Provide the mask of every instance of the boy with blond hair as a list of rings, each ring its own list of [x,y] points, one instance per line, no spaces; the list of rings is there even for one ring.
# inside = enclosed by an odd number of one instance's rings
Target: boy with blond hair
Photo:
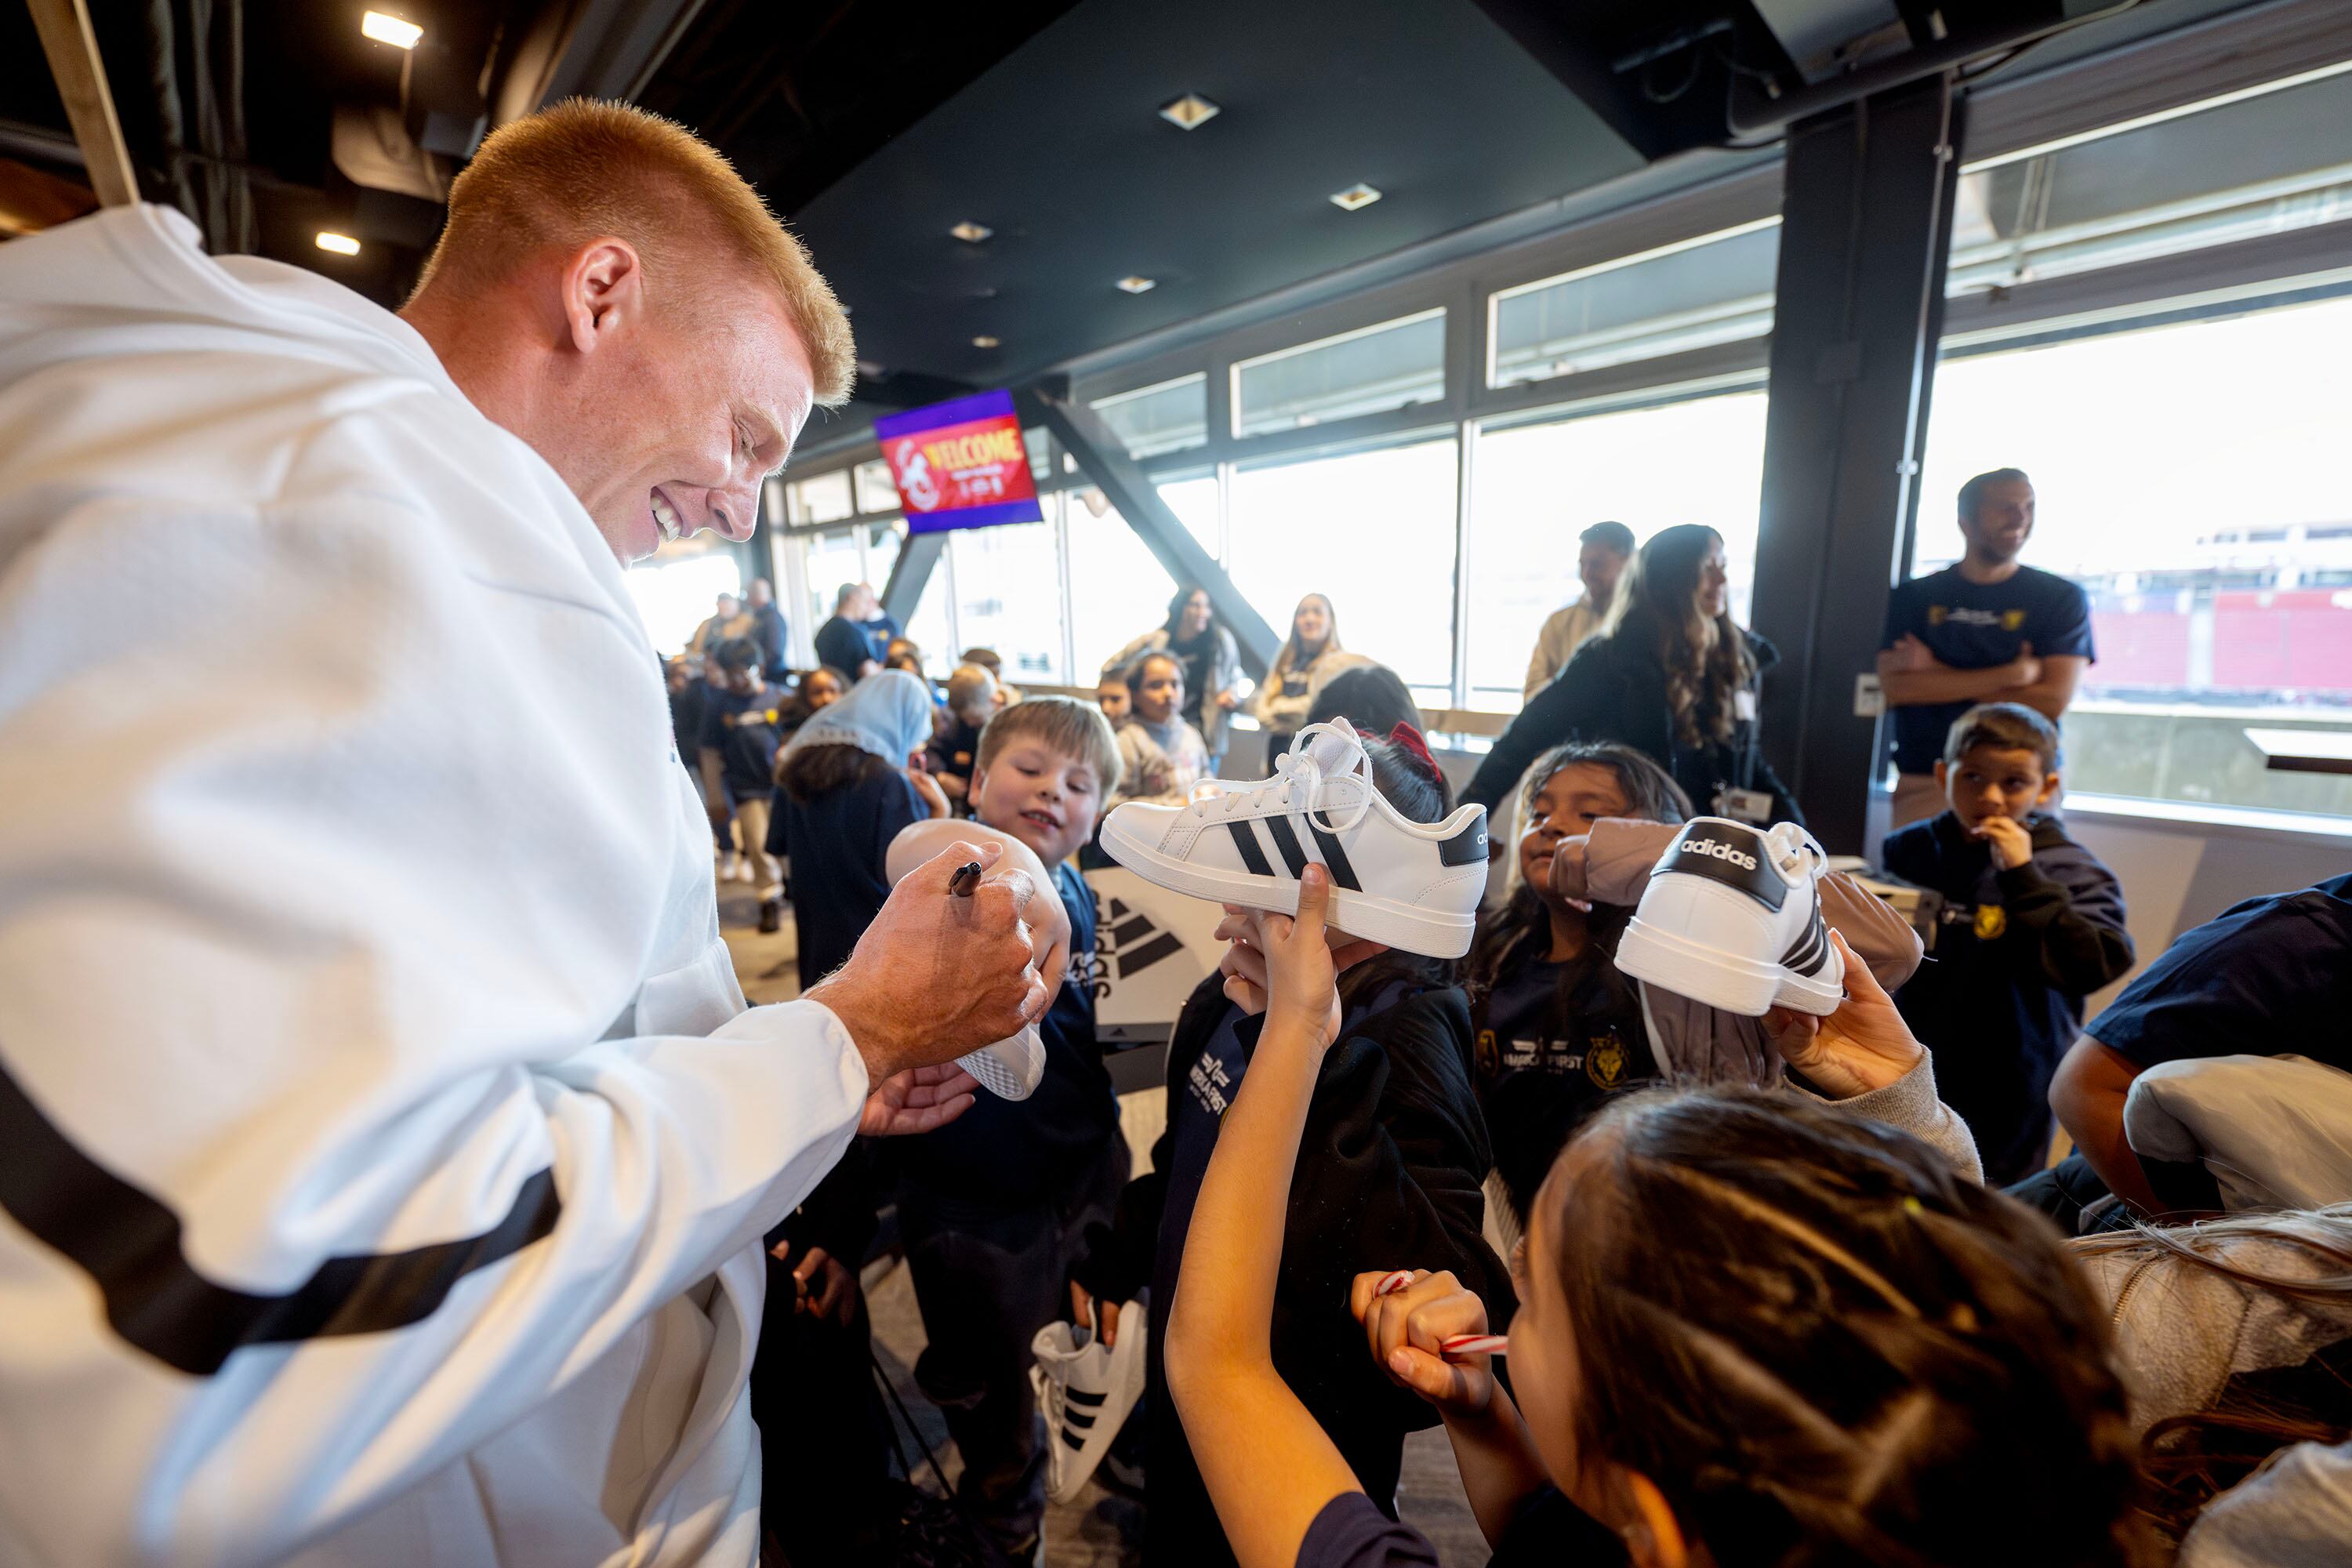
[[[1071,923],[1069,975],[1038,1025],[1047,1060],[1036,1091],[1018,1105],[984,1094],[957,1122],[902,1144],[899,1212],[908,1263],[929,1342],[915,1370],[919,1386],[942,1410],[965,1462],[964,1497],[1017,1562],[1034,1552],[1043,1519],[1046,1452],[1028,1375],[1034,1335],[1061,1313],[1062,1284],[1089,1222],[1108,1220],[1129,1170],[1117,1102],[1095,1034],[1096,902],[1071,864],[1120,775],[1119,752],[1108,724],[1089,703],[1044,695],[1008,707],[988,722],[978,742],[968,796],[979,826],[1025,844],[1048,867]]]

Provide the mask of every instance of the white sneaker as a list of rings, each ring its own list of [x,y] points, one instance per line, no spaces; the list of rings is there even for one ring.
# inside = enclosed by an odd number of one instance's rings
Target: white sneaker
[[[1017,1101],[1027,1099],[1042,1080],[1046,1056],[1038,1029],[1034,1024],[1025,1026],[1020,1034],[959,1057],[958,1063],[982,1085],[1002,1099]]]
[[[1118,1320],[1123,1328],[1114,1347],[1105,1348],[1093,1331],[1059,1321],[1048,1324],[1034,1336],[1031,1380],[1047,1429],[1047,1488],[1050,1498],[1060,1504],[1073,1501],[1104,1458],[1139,1396],[1144,1384],[1148,1309],[1132,1300],[1119,1308]]]
[[[1101,847],[1122,866],[1159,886],[1202,899],[1290,914],[1297,910],[1298,877],[1311,861],[1325,865],[1333,882],[1330,923],[1350,935],[1423,955],[1455,959],[1468,951],[1487,873],[1487,833],[1485,808],[1466,804],[1440,824],[1423,826],[1402,817],[1374,788],[1364,747],[1345,718],[1299,731],[1271,778],[1253,784],[1203,780],[1188,805],[1179,807],[1129,801],[1110,812],[1102,827]]]
[[[718,877],[718,880],[729,882],[743,879],[746,874],[745,860],[739,851],[729,851],[723,858]]]
[[[1843,961],[1830,940],[1820,909],[1818,880],[1827,868],[1826,854],[1808,832],[1786,821],[1765,832],[1728,819],[1699,816],[1687,823],[1658,860],[1619,945],[1615,963],[1623,973],[1727,1012],[1758,1017],[1775,1005],[1822,1016],[1833,1012],[1843,1000]]]

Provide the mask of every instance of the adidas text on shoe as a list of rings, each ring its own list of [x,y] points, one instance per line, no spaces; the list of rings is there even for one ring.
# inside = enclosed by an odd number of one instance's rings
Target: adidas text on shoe
[[[1618,947],[1617,967],[1630,976],[1727,1012],[1757,1017],[1777,1005],[1820,1016],[1832,1013],[1843,1000],[1843,962],[1831,941],[1821,912],[1817,883],[1828,862],[1818,843],[1798,825],[1783,822],[1766,831],[1720,817],[1698,817],[1686,824],[1656,864]]]
[[[1129,801],[1110,812],[1101,830],[1101,847],[1116,862],[1161,888],[1218,902],[1286,913],[1297,912],[1299,877],[1310,862],[1325,865],[1332,882],[1330,924],[1349,935],[1430,957],[1456,958],[1467,952],[1487,874],[1487,826],[1484,807],[1466,805],[1438,824],[1417,824],[1402,816],[1375,790],[1364,745],[1344,718],[1299,731],[1273,776],[1254,784],[1205,780],[1183,806]]]

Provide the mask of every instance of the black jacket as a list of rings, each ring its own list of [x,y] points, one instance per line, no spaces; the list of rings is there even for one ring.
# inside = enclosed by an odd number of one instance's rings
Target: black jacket
[[[1677,746],[1663,659],[1648,638],[1620,634],[1587,640],[1556,679],[1525,705],[1479,767],[1462,797],[1495,811],[1517,786],[1525,772],[1544,752],[1572,740],[1624,743],[1647,753],[1675,778],[1701,814],[1711,813],[1713,795],[1719,785],[1762,791],[1773,796],[1773,820],[1804,821],[1801,813],[1762,754],[1756,720],[1738,719],[1729,740],[1693,751]],[[1778,662],[1777,649],[1752,632],[1742,631],[1758,672],[1749,690],[1760,692],[1761,676]]]
[[[1404,1266],[1450,1271],[1486,1301],[1497,1332],[1517,1307],[1506,1267],[1481,1237],[1484,1177],[1493,1160],[1473,1087],[1469,1010],[1460,989],[1438,986],[1408,995],[1346,1026],[1325,1058],[1308,1109],[1289,1201],[1271,1337],[1274,1363],[1377,1500],[1393,1498],[1404,1434],[1436,1423],[1431,1406],[1393,1384],[1373,1362],[1349,1309],[1349,1289],[1357,1273]],[[1175,1109],[1190,1071],[1232,1010],[1213,973],[1192,994],[1177,1023],[1169,1056],[1170,1130],[1153,1147],[1150,1173],[1131,1182],[1121,1200],[1116,1233],[1096,1227],[1088,1258],[1073,1272],[1096,1294],[1118,1300],[1157,1276],[1147,1362],[1150,1499],[1145,1546],[1146,1563],[1209,1568],[1234,1562],[1165,1386],[1160,1348],[1184,1236],[1161,1232],[1176,1153]],[[1244,1020],[1238,1033],[1244,1052],[1254,1052],[1261,1019]],[[1196,1191],[1201,1171],[1173,1172],[1175,1181]]]
[[[2127,973],[2135,957],[2121,890],[2114,873],[2047,816],[2028,819],[2032,857],[2021,868],[1997,869],[1988,844],[1971,837],[1949,810],[1887,836],[1881,852],[1889,874],[1943,894],[1945,905],[1932,950],[1895,999],[1912,1029],[1935,1055],[1937,1086],[1947,1102],[1968,1121],[1977,1139],[1989,1184],[2021,1180],[2044,1164],[2050,1140],[2049,1087],[2057,1061],[2081,1032],[2084,996]]]

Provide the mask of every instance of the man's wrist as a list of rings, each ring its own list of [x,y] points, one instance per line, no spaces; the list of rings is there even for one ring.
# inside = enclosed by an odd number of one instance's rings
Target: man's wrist
[[[848,1036],[854,1052],[868,1073],[869,1090],[901,1069],[907,1055],[903,1043],[896,1038],[893,1031],[859,1005],[854,987],[836,978],[828,978],[802,994],[801,1000],[824,1007]]]

